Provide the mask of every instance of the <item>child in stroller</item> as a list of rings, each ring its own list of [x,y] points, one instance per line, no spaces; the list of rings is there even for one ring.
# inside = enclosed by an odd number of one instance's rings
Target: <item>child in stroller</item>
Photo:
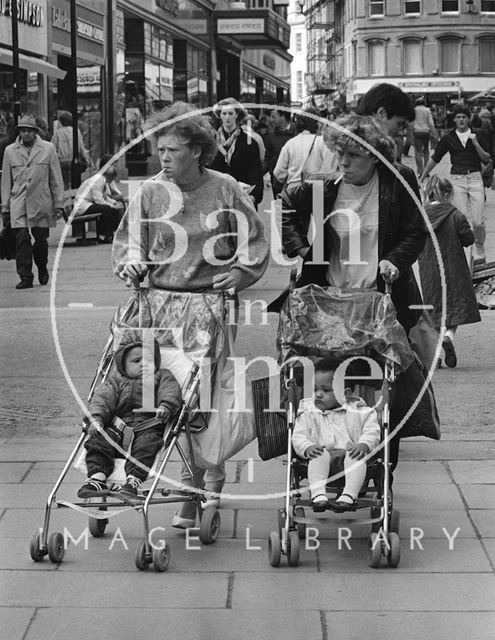
[[[356,511],[357,498],[366,477],[366,463],[364,459],[380,442],[380,427],[376,411],[368,406],[361,398],[352,395],[352,388],[346,387],[344,391],[346,403],[343,407],[335,395],[334,375],[338,364],[328,357],[315,362],[315,381],[314,398],[301,400],[292,437],[292,445],[297,455],[308,460],[308,481],[311,493],[313,511],[320,512],[330,509],[336,512]],[[336,459],[343,461],[345,484],[341,495],[330,501],[326,495],[326,485],[330,471],[331,462]]]
[[[123,430],[126,425],[133,429],[133,440],[129,457],[124,464],[127,478],[119,492],[132,498],[136,497],[141,483],[145,480],[158,452],[162,448],[165,423],[179,412],[182,402],[181,389],[174,375],[167,369],[162,369],[159,344],[154,341],[154,353],[150,353],[151,349],[138,340],[120,345],[115,354],[115,366],[104,382],[97,387],[89,405],[92,420],[87,429],[89,437],[84,445],[87,451],[86,464],[88,477],[77,493],[78,497],[86,499],[108,491],[107,479],[113,471],[115,458],[121,456],[114,446],[123,447]],[[161,424],[144,425],[154,415],[142,408],[144,395],[143,380],[146,386],[147,377],[153,386],[156,418]]]

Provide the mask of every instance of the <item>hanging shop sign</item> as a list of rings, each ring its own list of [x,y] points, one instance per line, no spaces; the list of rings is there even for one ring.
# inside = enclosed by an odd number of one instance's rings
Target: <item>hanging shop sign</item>
[[[24,23],[36,27],[42,27],[45,19],[45,12],[44,7],[28,0],[17,1],[17,18],[19,23]],[[0,15],[11,16],[11,0],[0,0]]]
[[[19,49],[35,54],[37,56],[48,56],[47,19],[47,0],[17,0],[18,18],[18,31]],[[12,46],[12,33],[11,0],[0,0],[0,46],[7,45]]]

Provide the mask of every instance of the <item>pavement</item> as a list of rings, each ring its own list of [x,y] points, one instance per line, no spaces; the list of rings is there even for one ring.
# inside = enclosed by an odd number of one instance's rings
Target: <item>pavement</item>
[[[110,246],[65,247],[60,257],[55,289],[41,287],[19,292],[14,289],[17,280],[13,263],[0,263],[1,372],[0,527],[0,637],[9,640],[75,640],[97,638],[128,640],[246,640],[250,639],[327,640],[331,638],[383,640],[493,640],[495,624],[495,402],[493,398],[495,312],[482,311],[482,323],[460,328],[457,341],[459,364],[456,369],[439,369],[433,379],[443,428],[440,442],[419,438],[403,440],[394,483],[394,507],[400,511],[401,560],[398,568],[367,566],[368,525],[359,524],[357,516],[329,516],[317,525],[318,533],[301,552],[299,567],[289,567],[285,557],[277,569],[268,564],[267,537],[277,526],[277,510],[282,506],[286,469],[282,458],[261,462],[255,441],[227,463],[227,482],[221,506],[221,530],[216,544],[206,546],[170,526],[174,506],[157,504],[149,514],[157,540],[165,537],[172,553],[167,572],[138,571],[134,564],[135,547],[143,536],[142,515],[131,510],[111,518],[104,537],[85,539],[87,516],[66,508],[53,509],[50,531],[64,532],[69,542],[63,563],[33,562],[29,555],[29,540],[42,524],[46,499],[78,438],[81,412],[75,394],[86,397],[115,307],[130,295],[110,273]],[[259,308],[238,333],[238,355],[275,355],[276,317],[264,317]],[[250,300],[269,300],[287,283],[289,269],[272,262],[266,275],[248,294]],[[495,191],[488,191],[488,260],[495,260]],[[83,476],[71,468],[57,498],[72,501]],[[175,455],[166,474],[178,478],[179,463]],[[51,238],[51,260],[55,262],[55,246],[62,227]],[[259,363],[249,371],[252,378],[264,373]]]

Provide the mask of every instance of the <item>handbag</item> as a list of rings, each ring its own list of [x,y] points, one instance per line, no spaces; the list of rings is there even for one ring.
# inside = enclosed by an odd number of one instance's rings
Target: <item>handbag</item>
[[[270,378],[265,378],[252,381],[253,403],[255,425],[258,444],[258,453],[261,460],[268,460],[287,453],[288,447],[288,431],[285,411],[268,411],[269,405],[270,391],[272,384],[279,385],[281,380]]]
[[[482,163],[482,169],[481,173],[483,184],[487,188],[491,187],[493,182],[494,168],[493,160],[490,160],[486,163]]]
[[[16,244],[16,240],[15,233],[10,226],[2,228],[0,235],[0,259],[10,260],[15,258]]]
[[[246,393],[245,407],[238,407],[239,392],[234,383],[234,367],[232,358],[234,358],[233,339],[231,326],[227,324],[225,328],[228,348],[228,353],[224,353],[219,361],[212,396],[212,411],[209,416],[207,428],[200,432],[191,434],[195,461],[199,468],[206,469],[217,466],[240,451],[256,437],[252,411],[252,401],[251,394]]]

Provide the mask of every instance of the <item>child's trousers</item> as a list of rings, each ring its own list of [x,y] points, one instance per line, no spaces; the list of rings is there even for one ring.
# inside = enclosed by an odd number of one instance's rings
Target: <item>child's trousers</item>
[[[158,426],[134,432],[130,454],[125,464],[125,471],[127,475],[132,475],[142,481],[146,479],[155,459],[163,444],[164,425],[156,425]],[[104,428],[106,437],[100,433],[90,437],[84,445],[87,451],[86,462],[88,477],[97,472],[103,472],[107,478],[113,471],[115,458],[125,456],[113,444],[122,448],[123,436],[120,431],[109,428]]]
[[[308,469],[308,481],[310,488],[312,498],[318,495],[326,494],[325,487],[330,473],[331,455],[326,449],[324,452],[316,458],[309,460]],[[366,461],[352,459],[347,452],[344,458],[344,466],[345,484],[343,492],[356,499],[358,495],[366,476]]]

